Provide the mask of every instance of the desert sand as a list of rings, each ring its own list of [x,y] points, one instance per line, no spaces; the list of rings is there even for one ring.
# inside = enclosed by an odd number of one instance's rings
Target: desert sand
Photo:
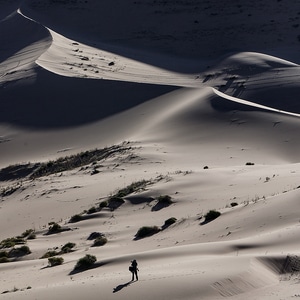
[[[297,299],[300,295],[300,201],[300,138],[300,5],[298,0],[280,1],[198,1],[62,0],[0,0],[0,242],[0,299],[187,299]],[[45,165],[48,169],[71,156],[80,158],[81,164],[45,173],[37,173]],[[90,267],[75,269],[77,262],[87,255],[93,255],[97,259]],[[128,267],[134,258],[139,263],[139,281],[132,281]],[[55,257],[64,258],[59,265],[52,267],[48,258],[40,258],[50,251],[56,251]],[[90,233],[99,233],[106,238],[106,244],[96,247]],[[137,231],[145,226],[157,228],[155,233],[137,238]],[[94,156],[86,163],[83,158],[96,149],[107,149],[104,157]],[[22,244],[7,245],[8,238],[16,238],[23,234]],[[69,242],[74,246],[64,254],[61,248]],[[60,225],[60,232],[48,232],[53,224]],[[219,213],[216,218],[206,220],[209,211]],[[20,246],[28,246],[28,253],[16,251]],[[34,233],[31,239],[26,233]]]

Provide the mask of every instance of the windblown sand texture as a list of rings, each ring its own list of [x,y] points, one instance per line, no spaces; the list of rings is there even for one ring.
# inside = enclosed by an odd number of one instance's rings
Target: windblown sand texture
[[[35,239],[24,239],[31,253],[17,253],[18,245],[0,249],[0,259],[8,255],[7,262],[0,264],[0,299],[38,299],[150,299],[239,299],[248,300],[269,299],[300,299],[300,118],[300,0],[233,1],[167,0],[0,0],[0,240],[19,236],[27,230],[34,230]],[[76,263],[87,254],[95,256],[97,261],[89,268],[74,270]],[[50,266],[47,258],[41,258],[47,251],[56,251],[63,260],[62,265]],[[128,266],[133,258],[139,262],[139,281],[132,282]],[[42,165],[48,170],[72,156],[78,158],[64,168],[42,174]],[[157,227],[153,235],[137,238],[137,231],[144,226]],[[108,239],[106,245],[94,247],[92,233],[100,233]],[[48,233],[51,222],[60,225],[63,231]],[[208,220],[204,217],[211,210],[220,214],[216,219]],[[76,245],[68,252],[62,254],[62,247],[69,242]],[[166,195],[170,202],[158,201]],[[79,215],[77,222],[70,222],[75,215]],[[175,223],[164,224],[171,218]]]

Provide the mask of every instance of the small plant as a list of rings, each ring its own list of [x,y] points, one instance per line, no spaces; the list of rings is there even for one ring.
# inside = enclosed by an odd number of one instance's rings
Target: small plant
[[[114,196],[109,199],[108,206],[112,211],[116,209],[121,206],[121,205],[125,203],[125,200],[124,199],[119,197]]]
[[[9,253],[9,257],[15,257],[27,255],[31,253],[30,249],[27,245],[23,245],[23,246],[16,248],[11,249]]]
[[[96,207],[91,207],[87,212],[87,214],[92,214],[97,212],[97,211]]]
[[[9,261],[8,257],[0,257],[0,263],[5,263],[9,262]]]
[[[97,260],[95,256],[93,255],[88,254],[78,260],[76,264],[74,269],[77,270],[82,270],[90,268]]]
[[[207,223],[214,220],[214,219],[218,218],[221,214],[221,213],[215,210],[211,210],[204,216],[205,218],[205,223]]]
[[[249,166],[255,165],[255,164],[251,162],[247,162],[246,165]]]
[[[108,201],[103,201],[99,204],[99,208],[101,209],[104,208],[108,206]]]
[[[232,206],[230,207],[234,207],[238,205],[238,203],[234,202],[233,201],[230,205]]]
[[[107,242],[107,238],[104,236],[100,236],[102,237],[98,237],[94,240],[93,247],[97,247],[105,245]]]
[[[164,224],[163,227],[165,228],[175,223],[177,220],[175,217],[170,217],[172,218],[167,219]]]
[[[16,245],[24,244],[26,243],[23,237],[11,237],[13,238],[8,238],[1,241],[0,244],[0,249],[3,248],[11,248],[15,246]]]
[[[41,258],[41,259],[53,257],[59,254],[58,252],[54,250],[49,250],[51,251],[47,251]]]
[[[138,231],[135,236],[136,239],[140,239],[146,237],[151,236],[159,232],[161,230],[156,226],[151,226],[153,227],[146,226],[142,226],[144,227],[141,227]]]
[[[54,222],[49,224],[50,226],[48,230],[48,234],[53,234],[58,233],[63,231],[62,227],[58,224]]]
[[[26,230],[26,231],[22,233],[21,237],[24,238],[31,239],[35,239],[36,237],[35,231],[33,229],[30,229]]]
[[[68,243],[64,245],[61,249],[61,253],[68,253],[72,251],[72,249],[77,245],[74,243],[68,242]]]
[[[167,195],[162,195],[157,198],[158,202],[158,203],[166,205],[169,205],[173,203],[171,199],[172,199],[171,196]]]
[[[70,218],[69,222],[71,223],[75,223],[81,221],[83,219],[82,215],[78,214],[75,215],[74,215]]]
[[[63,264],[64,260],[62,257],[52,257],[48,258],[48,263],[50,267],[57,266]]]

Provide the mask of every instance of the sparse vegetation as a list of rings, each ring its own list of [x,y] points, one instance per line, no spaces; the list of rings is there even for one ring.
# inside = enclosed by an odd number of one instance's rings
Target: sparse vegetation
[[[249,166],[255,165],[255,164],[251,162],[247,162],[246,165]]]
[[[94,206],[90,208],[87,212],[87,214],[92,214],[97,212],[96,206],[95,208]]]
[[[167,195],[162,195],[157,198],[158,202],[158,203],[166,205],[169,205],[173,203],[171,199],[172,199],[171,196]]]
[[[11,237],[13,238],[8,238],[1,241],[0,244],[0,249],[7,248],[11,248],[15,246],[15,245],[19,245],[27,243],[26,242],[23,237]]]
[[[37,169],[33,171],[30,177],[33,179],[36,178],[49,175],[51,174],[60,173],[65,171],[70,170],[87,165],[96,161],[102,160],[121,152],[122,152],[132,148],[127,148],[119,145],[115,145],[110,147],[102,149],[96,149],[83,152],[69,156],[59,158],[55,160],[44,163],[40,163]]]
[[[175,217],[170,217],[172,218],[167,219],[164,224],[163,227],[165,228],[175,223],[177,220]]]
[[[135,236],[135,239],[139,239],[154,235],[155,234],[159,232],[161,230],[156,226],[142,226],[137,232]]]
[[[145,188],[146,186],[150,181],[142,180],[141,181],[137,181],[132,183],[126,187],[121,189],[117,191],[118,192],[111,197],[113,198],[122,198],[127,196],[128,195],[141,190]]]
[[[204,216],[205,220],[205,223],[211,222],[212,221],[219,217],[221,214],[221,213],[215,210],[211,210]]]
[[[53,257],[59,254],[60,253],[54,250],[49,250],[51,251],[47,251],[41,258],[41,259]]]
[[[57,266],[63,264],[64,260],[62,257],[49,257],[48,259],[48,263],[50,267]]]
[[[23,245],[23,246],[16,248],[11,249],[9,253],[9,257],[15,257],[27,255],[31,253],[30,249],[27,245]]]
[[[63,246],[62,245],[61,252],[62,253],[68,253],[72,251],[72,249],[77,245],[74,243],[69,242],[67,243]]]
[[[93,247],[97,247],[105,245],[107,242],[107,238],[105,236],[101,236],[99,237],[98,237],[94,240]]]
[[[100,209],[104,208],[108,206],[108,201],[102,201],[101,203],[100,201],[99,207]]]
[[[88,254],[78,260],[74,268],[74,270],[82,270],[90,268],[97,260],[95,256],[93,255]]]
[[[83,216],[79,214],[75,214],[77,215],[73,215],[70,219],[69,222],[71,223],[75,223],[81,221],[83,218]]]
[[[238,203],[234,202],[233,201],[230,205],[232,206],[230,207],[234,207],[238,205]]]

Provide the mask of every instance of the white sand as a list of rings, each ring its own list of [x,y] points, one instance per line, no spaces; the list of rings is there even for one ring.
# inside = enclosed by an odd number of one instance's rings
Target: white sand
[[[83,151],[120,144],[130,149],[94,164],[34,179],[23,177],[7,181],[8,172],[0,171],[0,240],[19,235],[28,229],[34,229],[37,237],[26,242],[32,253],[0,265],[0,299],[180,299],[293,299],[299,297],[299,225],[300,169],[299,114],[300,68],[299,17],[300,9],[298,1],[240,1],[234,3],[215,1],[105,1],[68,1],[0,0],[0,169],[17,164],[44,162]],[[107,208],[90,215],[84,214],[84,221],[69,223],[71,217],[97,205],[121,188],[139,180],[151,180],[146,188],[125,197],[125,203],[112,212]],[[48,268],[48,260],[39,258],[49,250],[58,250],[69,241],[75,243],[75,251],[62,255],[64,264]],[[142,226],[161,226],[171,217],[178,219],[174,224],[149,237],[135,240],[135,235]],[[91,269],[79,272],[72,272],[77,260],[87,254],[96,255],[97,261]],[[92,232],[104,233],[109,242],[101,247],[92,247],[93,241],[87,239]],[[49,222],[56,222],[72,230],[46,236]],[[134,257],[139,263],[139,281],[132,282],[128,266]],[[160,208],[155,199],[161,195],[171,195],[173,204]],[[204,215],[210,210],[218,210],[222,215],[208,223],[204,223]],[[91,177],[94,169],[100,171]]]

